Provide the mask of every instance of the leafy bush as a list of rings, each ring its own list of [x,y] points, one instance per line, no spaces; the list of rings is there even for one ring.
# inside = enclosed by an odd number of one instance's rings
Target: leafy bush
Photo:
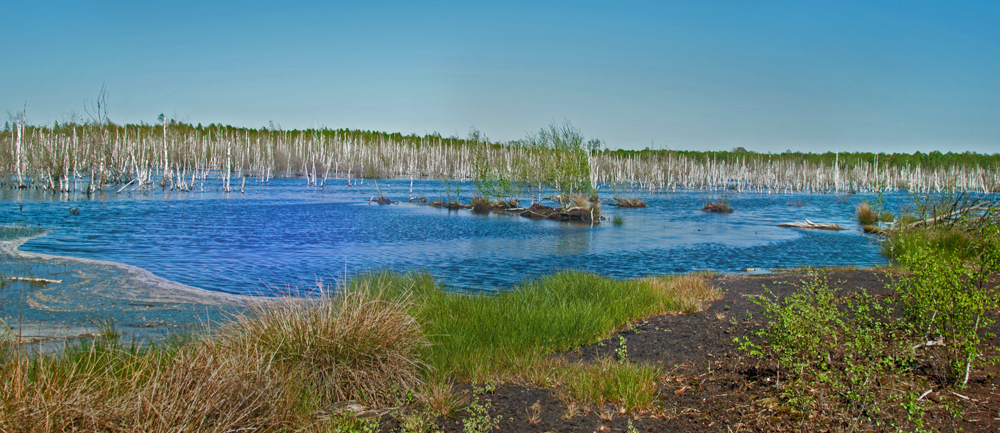
[[[902,275],[896,286],[908,320],[923,334],[921,340],[944,345],[947,363],[948,381],[955,383],[967,383],[971,367],[983,362],[981,345],[984,339],[993,337],[979,332],[995,322],[988,313],[998,308],[997,292],[987,285],[990,272],[996,270],[996,251],[982,252],[980,267],[969,266],[963,258],[933,248],[920,247],[909,249],[896,259],[910,272]]]
[[[800,290],[782,300],[767,295],[750,298],[764,309],[764,315],[772,321],[756,333],[767,343],[762,347],[744,339],[741,345],[743,349],[757,355],[771,354],[776,358],[779,368],[779,384],[784,383],[783,394],[789,404],[797,411],[806,412],[813,408],[817,395],[816,390],[833,397],[841,410],[848,411],[854,417],[874,418],[886,407],[886,398],[891,399],[892,390],[879,385],[885,383],[884,378],[899,373],[912,364],[908,344],[908,328],[891,317],[891,307],[875,300],[864,292],[852,297],[830,288],[826,280],[818,277],[804,282]],[[785,381],[781,383],[781,374],[785,374]]]

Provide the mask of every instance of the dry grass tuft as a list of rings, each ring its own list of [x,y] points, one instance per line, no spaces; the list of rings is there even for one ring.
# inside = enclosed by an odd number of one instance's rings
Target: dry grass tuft
[[[409,302],[405,295],[392,300],[380,299],[375,291],[351,291],[341,295],[321,299],[263,303],[233,321],[214,336],[164,347],[142,348],[121,345],[116,339],[99,338],[52,355],[41,354],[8,356],[0,365],[0,431],[122,431],[126,432],[231,431],[292,431],[312,423],[316,415],[336,401],[358,400],[373,408],[398,402],[406,391],[419,384],[417,354],[425,345],[419,324],[408,314]]]
[[[661,311],[660,314],[672,314],[681,313],[690,314],[704,310],[708,303],[722,299],[722,293],[709,285],[706,276],[701,274],[687,274],[673,277],[649,277],[641,280],[662,293],[665,299],[676,299],[680,307],[680,311]]]
[[[272,303],[250,310],[227,325],[215,340],[223,352],[234,358],[267,354],[278,368],[291,379],[301,382],[323,404],[339,401],[356,400],[369,407],[384,407],[394,405],[410,389],[418,384],[419,352],[426,345],[419,323],[408,312],[411,304],[407,295],[386,300],[380,292],[368,290],[351,290],[333,297]]]
[[[0,431],[114,431],[137,432],[198,431],[232,431],[241,427],[270,432],[281,430],[294,422],[294,383],[288,383],[273,372],[266,358],[229,359],[221,357],[208,346],[180,350],[170,356],[95,343],[58,358],[25,358],[5,364],[0,402]]]
[[[418,388],[415,394],[416,400],[433,413],[439,416],[449,418],[453,416],[458,410],[466,406],[469,402],[469,396],[465,393],[460,392],[456,390],[452,382],[442,377],[435,377],[428,380]]]
[[[860,203],[856,208],[856,216],[860,225],[873,225],[878,222],[878,218],[874,211],[868,203]]]
[[[535,403],[525,410],[526,419],[528,423],[533,425],[540,422],[540,418],[541,410],[540,401],[536,401]]]

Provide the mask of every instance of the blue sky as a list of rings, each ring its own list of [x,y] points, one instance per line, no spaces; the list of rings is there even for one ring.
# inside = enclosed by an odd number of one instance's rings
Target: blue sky
[[[68,119],[74,111],[84,117],[84,100],[93,100],[106,82],[111,119],[117,123],[153,122],[160,113],[188,122],[260,127],[272,120],[286,129],[319,126],[464,137],[473,125],[494,140],[517,139],[554,121],[568,119],[589,138],[601,138],[612,148],[642,149],[726,150],[739,146],[758,151],[954,151],[1000,153],[1000,2],[842,1],[701,1],[653,2],[230,2],[12,2],[3,7],[0,61],[0,108],[12,114],[27,102],[28,122],[39,124]]]

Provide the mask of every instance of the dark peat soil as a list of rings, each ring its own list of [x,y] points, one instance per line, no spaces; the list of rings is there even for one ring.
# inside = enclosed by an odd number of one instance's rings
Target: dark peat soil
[[[634,431],[648,432],[849,431],[849,420],[801,418],[794,415],[777,403],[776,370],[773,364],[748,357],[738,351],[734,338],[751,337],[764,323],[760,307],[748,300],[748,295],[764,295],[764,285],[780,298],[792,294],[805,280],[813,278],[807,270],[793,270],[770,274],[716,276],[710,282],[724,293],[724,298],[713,303],[704,311],[690,315],[658,316],[639,322],[599,343],[555,356],[574,362],[592,362],[602,357],[614,357],[621,336],[625,338],[629,361],[662,365],[664,373],[658,385],[658,403],[647,413],[621,414],[610,404],[603,408],[583,407],[570,414],[569,403],[560,399],[557,391],[512,383],[499,384],[494,392],[479,396],[481,402],[490,402],[490,415],[500,417],[497,430],[507,432],[628,432],[630,423]],[[936,431],[1000,432],[1000,367],[992,366],[974,372],[966,389],[947,388],[930,394],[925,406],[927,427]],[[885,296],[890,293],[886,287],[890,280],[886,269],[835,269],[824,271],[831,286],[841,288],[846,295],[862,288],[872,295]],[[450,419],[438,419],[438,425],[444,432],[462,432],[464,413]],[[855,428],[861,431],[897,431],[894,427],[861,424]],[[955,418],[947,407],[958,405],[963,416]],[[995,337],[990,343],[993,349],[989,356],[996,356],[999,339]],[[383,429],[399,425],[393,420],[384,420]],[[994,325],[992,331],[1000,335],[1000,326]]]

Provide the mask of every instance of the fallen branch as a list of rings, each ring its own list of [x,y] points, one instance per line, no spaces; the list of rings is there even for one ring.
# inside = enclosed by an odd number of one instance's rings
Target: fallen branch
[[[120,188],[116,193],[117,194],[121,192],[130,185],[136,180],[134,177],[133,179]]]
[[[56,284],[61,284],[63,280],[56,280],[40,278],[28,277],[18,277],[8,277],[9,280],[16,281],[22,281],[35,283]]]
[[[934,391],[932,390],[934,389],[930,389],[925,392],[917,399],[918,401],[921,400]]]
[[[844,228],[835,223],[816,223],[809,221],[807,218],[804,222],[794,223],[782,223],[777,226],[784,227],[800,228],[809,229],[832,230],[845,230]]]
[[[904,225],[902,229],[911,229],[923,224],[925,227],[929,224],[935,224],[940,221],[969,212],[976,210],[987,210],[988,208],[981,204],[979,205],[973,206],[966,208],[957,210],[950,213],[930,218]]]

